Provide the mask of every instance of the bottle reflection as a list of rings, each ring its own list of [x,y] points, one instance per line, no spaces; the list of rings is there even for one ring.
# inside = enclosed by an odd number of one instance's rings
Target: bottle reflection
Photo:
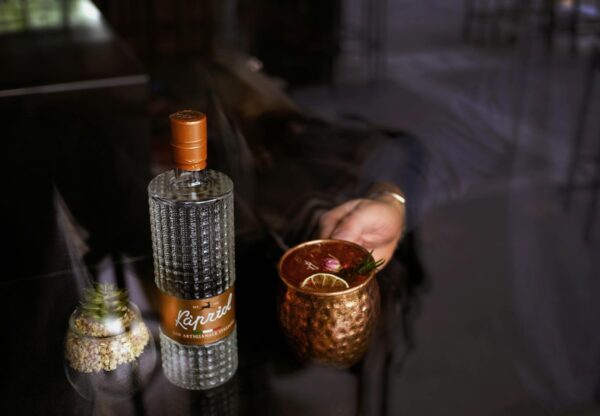
[[[170,415],[177,416],[196,414],[206,416],[231,416],[238,415],[240,407],[239,402],[238,376],[235,376],[226,383],[216,388],[207,390],[191,390],[185,391],[176,387],[171,387],[181,394],[174,395],[170,395],[168,407]]]

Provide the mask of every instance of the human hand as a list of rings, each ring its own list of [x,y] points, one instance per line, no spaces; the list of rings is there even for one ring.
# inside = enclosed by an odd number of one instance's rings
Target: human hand
[[[329,238],[345,240],[357,243],[369,250],[373,250],[373,256],[375,260],[384,259],[384,266],[389,261],[402,235],[405,218],[405,206],[388,194],[382,194],[374,199],[354,199],[340,205],[322,215],[320,219],[320,238]]]

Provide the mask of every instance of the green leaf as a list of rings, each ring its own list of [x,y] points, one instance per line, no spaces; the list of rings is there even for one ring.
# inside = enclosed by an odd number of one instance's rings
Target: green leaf
[[[374,252],[372,251],[357,264],[343,269],[339,272],[339,276],[347,280],[351,277],[358,275],[364,275],[368,274],[377,269],[384,263],[384,259],[380,259],[375,261],[372,254]]]
[[[96,320],[101,320],[107,316],[112,316],[123,317],[128,309],[128,295],[126,290],[117,288],[114,284],[97,283],[92,287],[84,289],[83,298],[81,302],[81,307],[84,313],[89,317]]]

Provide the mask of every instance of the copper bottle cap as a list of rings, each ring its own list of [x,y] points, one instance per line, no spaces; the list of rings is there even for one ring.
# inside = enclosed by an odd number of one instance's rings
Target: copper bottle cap
[[[172,135],[171,143],[174,163],[177,168],[190,171],[197,170],[201,170],[206,167],[207,149],[207,123],[206,116],[202,113],[192,110],[183,110],[170,115],[170,120]]]

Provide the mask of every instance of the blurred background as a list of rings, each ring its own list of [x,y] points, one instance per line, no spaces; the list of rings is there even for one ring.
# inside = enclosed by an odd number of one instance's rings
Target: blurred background
[[[359,404],[347,399],[354,386],[331,375],[332,393],[336,405],[313,388],[312,379],[256,378],[260,387],[235,394],[258,395],[273,414],[306,414],[308,407],[297,405],[309,396],[314,399],[314,414],[496,415],[597,414],[600,390],[600,188],[600,2],[593,0],[219,0],[0,0],[0,134],[3,144],[5,269],[0,284],[11,297],[0,310],[6,317],[26,299],[37,305],[21,318],[41,331],[63,334],[88,270],[93,280],[111,280],[128,287],[148,319],[156,318],[146,186],[154,175],[171,168],[168,114],[187,107],[207,112],[209,127],[209,167],[229,173],[236,185],[236,229],[240,307],[244,294],[272,290],[252,278],[259,271],[274,274],[274,264],[285,248],[314,236],[321,213],[339,203],[362,194],[372,180],[390,180],[408,194],[408,232],[388,273],[391,318],[387,322],[393,357],[384,383],[362,391],[366,398]],[[31,345],[24,350],[50,362],[63,347]],[[34,368],[17,360],[7,371],[26,373]],[[25,384],[13,383],[7,392],[23,397]],[[71,406],[73,398],[58,402],[75,413],[90,409]],[[40,373],[41,380],[56,381],[51,370]],[[8,332],[13,324],[3,317],[0,328]],[[240,408],[256,410],[251,399]],[[96,414],[113,414],[105,408]]]

